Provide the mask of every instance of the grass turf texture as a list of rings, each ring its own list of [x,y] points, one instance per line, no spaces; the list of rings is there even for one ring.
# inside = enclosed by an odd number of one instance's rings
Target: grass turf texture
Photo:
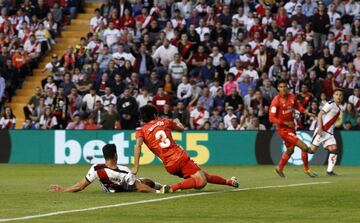
[[[226,177],[237,176],[241,188],[249,188],[274,185],[280,185],[329,181],[330,184],[309,185],[304,186],[253,190],[212,194],[201,196],[187,197],[164,201],[105,209],[60,215],[14,222],[159,222],[292,222],[309,222],[314,223],[329,222],[360,222],[360,213],[359,209],[360,199],[360,167],[336,167],[336,171],[342,175],[335,177],[325,177],[325,166],[312,168],[321,175],[313,180],[304,174],[301,167],[286,167],[287,179],[281,179],[274,172],[274,166],[205,166],[203,170]],[[102,191],[97,181],[80,193],[49,193],[48,189],[50,184],[60,184],[64,186],[69,186],[84,177],[90,166],[84,165],[19,165],[1,164],[0,169],[0,219],[42,214],[51,212],[85,208],[152,199],[191,193],[200,193],[204,191],[215,191],[228,190],[232,188],[215,185],[209,185],[201,191],[192,190],[163,195],[159,194],[127,193],[110,194]],[[175,183],[182,179],[167,174],[162,166],[142,166],[139,175],[148,177],[162,183]]]

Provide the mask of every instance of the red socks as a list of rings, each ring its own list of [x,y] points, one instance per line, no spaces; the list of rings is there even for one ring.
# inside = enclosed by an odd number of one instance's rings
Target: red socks
[[[207,177],[207,182],[210,183],[214,184],[227,185],[232,186],[232,182],[231,180],[227,180],[219,176],[206,173],[205,172],[206,179]]]
[[[189,189],[196,188],[197,183],[198,179],[194,178],[188,178],[181,182],[173,185],[171,185],[172,190],[175,192],[175,191],[180,189],[183,190]]]
[[[283,171],[284,168],[288,161],[291,156],[291,155],[286,152],[285,151],[282,155],[281,159],[279,163],[278,168],[279,171]]]
[[[308,160],[308,153],[303,151],[302,151],[301,155],[303,162],[305,172],[306,171],[309,169]]]
[[[180,189],[183,190],[195,188],[200,189],[204,187],[204,182],[201,181],[203,180],[196,178],[188,178],[181,182],[173,185],[171,185],[172,190],[175,191]],[[233,186],[232,182],[231,180],[227,180],[219,176],[206,173],[205,172],[206,180],[209,183],[216,184]],[[206,186],[206,181],[205,184]]]

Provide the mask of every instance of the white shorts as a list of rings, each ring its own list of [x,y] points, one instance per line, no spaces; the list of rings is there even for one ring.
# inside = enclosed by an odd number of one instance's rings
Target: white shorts
[[[323,145],[324,148],[326,148],[331,145],[336,145],[336,141],[335,136],[327,132],[322,132],[321,134],[317,134],[316,131],[318,130],[315,130],[314,135],[312,139],[312,145],[319,147],[321,145]]]

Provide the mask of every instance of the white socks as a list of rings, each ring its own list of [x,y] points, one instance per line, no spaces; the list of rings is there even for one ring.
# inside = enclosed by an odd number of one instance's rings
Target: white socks
[[[330,153],[329,155],[328,162],[327,172],[332,172],[336,163],[337,159],[337,154]]]

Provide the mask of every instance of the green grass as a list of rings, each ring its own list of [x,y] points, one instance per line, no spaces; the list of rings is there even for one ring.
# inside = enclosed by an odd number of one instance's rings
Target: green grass
[[[237,176],[242,188],[249,188],[274,185],[281,185],[317,182],[332,182],[328,184],[311,185],[294,187],[264,189],[212,194],[207,195],[181,198],[151,203],[66,214],[21,221],[17,222],[140,222],[222,222],[309,222],[313,223],[348,222],[360,222],[360,167],[336,167],[336,171],[342,175],[335,177],[328,177],[324,175],[325,167],[321,166],[312,168],[321,175],[315,179],[311,179],[303,173],[301,167],[287,167],[286,172],[288,179],[280,179],[274,174],[272,166],[206,166],[203,170],[221,175],[225,177]],[[126,193],[110,194],[102,191],[97,181],[84,191],[79,193],[52,193],[48,192],[49,185],[54,183],[68,186],[85,176],[89,167],[85,165],[16,165],[2,164],[0,168],[0,219],[26,216],[66,210],[78,209],[165,197],[191,193],[201,193],[201,191],[193,190],[164,195],[158,194]],[[140,176],[146,176],[162,183],[174,183],[182,180],[166,173],[162,166],[143,166],[140,170]],[[203,191],[214,191],[231,190],[231,188],[215,185],[208,185]]]

